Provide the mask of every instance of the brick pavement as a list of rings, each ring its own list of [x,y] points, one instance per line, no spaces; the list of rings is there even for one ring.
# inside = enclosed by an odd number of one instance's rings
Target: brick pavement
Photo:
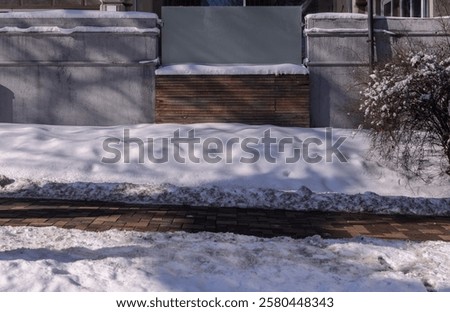
[[[388,239],[402,239],[418,241],[423,240],[437,240],[450,241],[450,217],[430,217],[341,213],[303,212],[284,210],[197,207],[132,205],[90,202],[30,200],[20,200],[0,199],[0,226],[55,226],[68,229],[76,229],[94,231],[103,231],[111,229],[143,231],[157,231],[162,232],[175,231],[198,232],[202,231],[219,232],[228,232],[265,237],[284,236],[299,238],[315,235],[320,235],[325,238],[348,238],[358,236],[364,236]]]

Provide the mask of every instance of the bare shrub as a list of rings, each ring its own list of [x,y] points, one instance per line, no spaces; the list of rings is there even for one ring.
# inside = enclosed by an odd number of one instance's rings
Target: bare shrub
[[[364,101],[360,108],[364,114],[366,126],[371,129],[372,147],[379,151],[382,157],[410,171],[417,173],[421,170],[420,164],[423,159],[427,157],[427,151],[433,151],[439,153],[445,161],[444,171],[450,174],[450,55],[447,49],[442,49],[431,53],[424,52],[399,54],[390,62],[376,69],[370,76],[371,81],[362,93]]]

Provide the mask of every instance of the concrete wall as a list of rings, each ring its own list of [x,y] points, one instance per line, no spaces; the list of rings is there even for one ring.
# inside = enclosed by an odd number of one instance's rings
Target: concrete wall
[[[369,71],[369,47],[366,15],[352,14],[345,15],[344,14],[319,14],[307,16],[306,28],[308,65],[310,72],[311,96],[311,125],[317,127],[328,126],[350,128],[358,126],[362,120],[362,115],[359,111],[360,99],[359,93],[362,87],[361,80],[367,78]],[[438,44],[449,44],[450,40],[449,34],[441,34],[442,28],[442,19],[386,18],[375,18],[376,39],[375,56],[377,62],[383,62],[392,58],[398,49],[419,49]]]
[[[151,61],[157,57],[157,47],[158,35],[156,27],[156,16],[148,13],[132,13],[80,12],[78,13],[57,13],[62,16],[47,16],[43,13],[10,13],[0,18],[0,122],[55,124],[62,125],[109,125],[154,122],[154,63],[140,61]],[[56,26],[60,28],[50,28],[46,26]]]
[[[196,63],[203,64],[228,64],[232,63],[265,64],[293,63],[300,64],[302,60],[301,52],[302,48],[301,7],[163,7],[162,16],[164,24],[162,31],[162,64]]]

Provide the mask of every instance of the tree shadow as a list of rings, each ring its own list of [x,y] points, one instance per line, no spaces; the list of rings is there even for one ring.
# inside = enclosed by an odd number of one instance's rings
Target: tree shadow
[[[124,258],[137,257],[142,254],[146,254],[147,248],[134,246],[126,246],[122,247],[112,247],[95,249],[91,249],[83,247],[72,247],[60,250],[55,250],[44,248],[21,248],[0,252],[0,261],[8,261],[21,260],[28,261],[51,260],[63,263],[71,263],[86,260],[100,260],[112,257],[113,258]],[[133,250],[133,254],[129,253],[132,248]]]

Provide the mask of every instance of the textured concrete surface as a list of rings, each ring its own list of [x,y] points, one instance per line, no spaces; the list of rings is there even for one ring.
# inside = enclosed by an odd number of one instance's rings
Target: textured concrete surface
[[[318,14],[309,16],[306,23],[308,68],[310,72],[311,90],[311,123],[313,127],[321,127],[330,126],[340,128],[357,128],[362,121],[362,114],[359,109],[361,99],[360,92],[368,78],[369,66],[368,20],[365,15]],[[405,19],[377,17],[374,22],[375,34],[375,61],[382,63],[393,58],[397,51],[419,50],[423,47],[437,46],[441,42],[447,45],[449,37],[441,33],[449,27],[448,20],[437,18],[433,19],[409,18]],[[447,23],[445,27],[443,23]]]
[[[23,32],[15,30],[0,32],[0,122],[90,126],[105,126],[123,124],[154,123],[154,112],[155,64],[150,62],[158,57],[158,32],[145,31],[141,29],[154,29],[156,25],[156,15],[148,13],[139,13],[135,15],[98,18],[99,11],[90,17],[58,18],[21,18],[20,15],[7,14],[5,18],[0,18],[0,27],[13,26],[22,29],[35,26],[56,26],[64,29],[79,26],[93,26],[98,28],[69,33],[61,33],[44,27],[38,32]],[[127,30],[116,27],[134,27]]]

